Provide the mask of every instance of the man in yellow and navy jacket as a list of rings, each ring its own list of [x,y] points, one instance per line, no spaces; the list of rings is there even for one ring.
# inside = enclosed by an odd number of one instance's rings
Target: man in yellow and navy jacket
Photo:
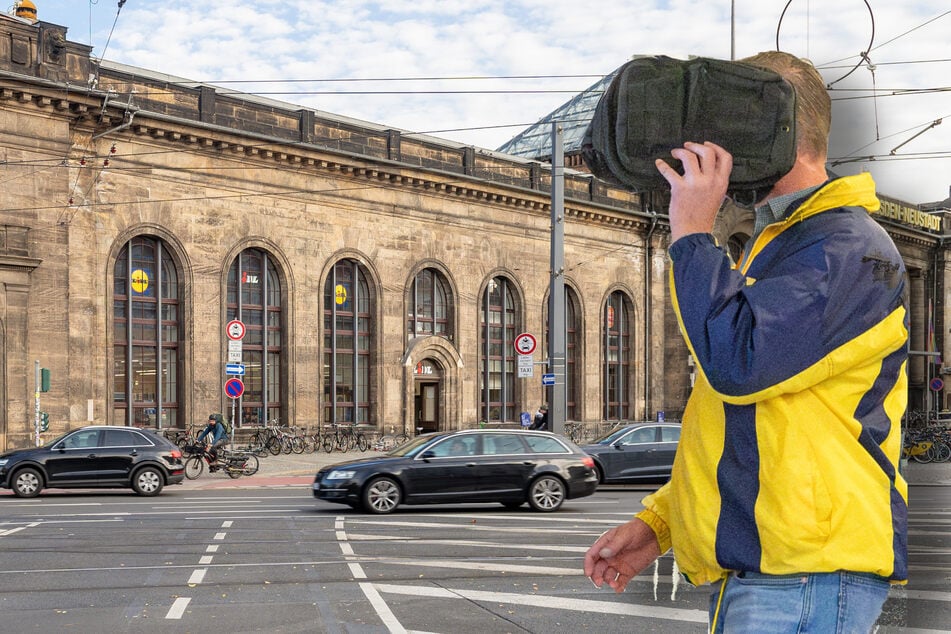
[[[825,168],[831,108],[824,84],[812,65],[782,52],[761,53],[745,62],[776,71],[797,90],[797,162],[756,208],[756,226],[743,259],[734,266],[710,233],[727,187],[733,160],[727,150],[710,143],[688,143],[671,154],[685,166],[682,176],[661,160],[657,167],[671,185],[670,289],[681,331],[700,371],[683,416],[682,435],[670,482],[644,500],[645,511],[599,538],[585,556],[585,572],[599,588],[605,583],[618,592],[639,572],[670,547],[683,574],[694,584],[716,583],[710,606],[711,631],[871,631],[887,596],[889,584],[907,579],[907,485],[898,471],[901,417],[906,407],[907,322],[905,272],[900,254],[884,230],[868,216],[880,206],[869,174],[828,180]]]

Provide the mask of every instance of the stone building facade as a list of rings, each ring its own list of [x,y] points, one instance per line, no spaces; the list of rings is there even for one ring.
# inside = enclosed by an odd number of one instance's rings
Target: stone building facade
[[[540,381],[545,355],[551,225],[551,171],[540,163],[123,66],[90,59],[90,48],[67,40],[65,27],[0,16],[0,395],[0,448],[33,443],[39,410],[50,413],[49,435],[91,422],[180,428],[223,410],[241,428],[269,420],[309,427],[336,422],[361,422],[383,431],[469,427],[484,421],[511,424],[549,398]],[[565,271],[567,324],[567,419],[588,422],[679,416],[689,390],[692,369],[666,297],[667,219],[645,199],[570,170],[565,177]],[[925,299],[932,298],[943,330],[946,253],[938,234],[884,219],[906,258],[922,276],[913,316],[920,332]],[[538,339],[533,378],[518,378],[513,339],[525,331]],[[741,234],[749,219],[736,209],[717,228],[725,242]],[[224,393],[228,364],[242,365],[245,391],[238,399]],[[50,392],[40,393],[34,378],[37,365],[50,369]],[[227,326],[240,320],[242,339]],[[930,373],[922,369],[917,390]]]

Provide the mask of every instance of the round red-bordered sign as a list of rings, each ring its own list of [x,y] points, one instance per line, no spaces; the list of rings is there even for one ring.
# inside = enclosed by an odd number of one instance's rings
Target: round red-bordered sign
[[[237,378],[232,378],[227,380],[224,386],[225,395],[233,399],[239,398],[243,394],[244,388],[243,382]]]
[[[930,389],[936,392],[941,391],[944,387],[944,381],[939,377],[934,377],[930,382]]]
[[[535,350],[537,346],[537,340],[531,333],[521,333],[514,339],[514,346],[517,353],[521,355],[531,355]]]
[[[226,326],[226,333],[229,339],[237,341],[242,339],[245,335],[246,329],[244,323],[239,320],[230,320]]]

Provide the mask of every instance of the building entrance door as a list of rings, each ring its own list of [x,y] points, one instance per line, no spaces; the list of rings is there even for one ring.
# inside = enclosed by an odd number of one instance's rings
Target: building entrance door
[[[414,371],[414,428],[419,433],[424,433],[438,431],[440,427],[440,412],[441,408],[440,397],[441,373],[438,365],[433,361],[428,359],[419,362]]]

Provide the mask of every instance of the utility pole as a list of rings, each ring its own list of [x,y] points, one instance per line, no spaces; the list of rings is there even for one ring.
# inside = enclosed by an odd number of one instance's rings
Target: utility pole
[[[564,272],[564,172],[563,127],[559,122],[554,121],[552,128],[551,238],[550,277],[548,323],[548,372],[554,375],[554,383],[551,387],[549,407],[549,429],[553,432],[563,434],[566,415],[566,318]]]

